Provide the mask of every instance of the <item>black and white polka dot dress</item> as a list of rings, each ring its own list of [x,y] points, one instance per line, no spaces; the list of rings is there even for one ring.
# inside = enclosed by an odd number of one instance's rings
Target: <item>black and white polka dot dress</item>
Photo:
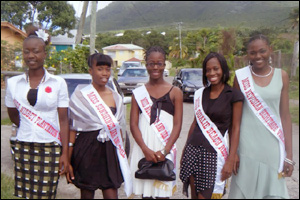
[[[189,177],[193,175],[195,183],[195,188],[197,193],[201,192],[203,195],[206,189],[208,193],[212,193],[216,175],[217,169],[217,153],[213,153],[209,152],[201,146],[193,146],[192,144],[188,144],[185,149],[182,159],[182,163],[180,169],[180,178],[184,185],[184,193],[187,197],[188,192],[187,191],[189,183]]]
[[[189,176],[194,176],[195,188],[196,192],[209,199],[212,197],[216,177],[217,167],[217,153],[211,145],[203,134],[197,123],[195,128],[189,137],[186,144],[182,157],[182,161],[180,169],[180,178],[184,185],[183,192],[188,197]],[[202,105],[205,113],[215,124],[223,136],[228,129],[231,125],[233,103],[239,101],[243,101],[244,98],[242,93],[236,89],[229,86],[230,85],[225,85],[224,89],[216,99],[210,99],[211,87],[205,88],[203,92]]]

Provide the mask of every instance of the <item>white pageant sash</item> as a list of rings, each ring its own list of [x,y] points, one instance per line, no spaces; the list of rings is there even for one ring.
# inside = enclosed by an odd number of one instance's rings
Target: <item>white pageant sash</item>
[[[120,130],[120,126],[117,120],[113,114],[112,113],[110,109],[104,102],[94,87],[91,84],[81,89],[81,91],[84,97],[95,111],[105,129],[106,132],[112,142],[117,149],[117,153],[120,164],[123,177],[125,182],[124,189],[126,193],[127,197],[129,197],[132,193],[133,189],[132,188],[132,179],[130,170],[127,158],[125,151],[123,147],[122,139]]]
[[[194,99],[194,107],[196,119],[199,126],[203,134],[209,142],[212,147],[216,150],[217,154],[217,171],[215,183],[213,193],[213,195],[222,197],[225,185],[225,181],[221,182],[221,172],[224,165],[227,157],[228,155],[228,149],[227,136],[228,132],[227,130],[224,136],[224,138],[218,128],[205,113],[202,106],[202,98],[203,92],[205,88],[203,87],[201,88],[195,92]]]
[[[60,131],[61,130],[49,121],[43,116],[42,116],[40,112],[35,110],[32,106],[32,108],[29,108],[24,105],[23,105],[20,103],[15,99],[13,100],[16,107],[20,114],[22,115],[30,121],[33,125],[38,127],[45,133],[49,134],[53,137],[55,141],[61,145]]]
[[[282,130],[281,122],[277,120],[277,117],[273,114],[271,110],[257,92],[255,92],[253,81],[249,66],[243,68],[236,71],[236,75],[240,88],[240,89],[246,98],[247,100],[248,105],[254,113],[267,129],[276,137],[279,142],[280,152],[280,162],[279,166],[278,173],[282,172],[283,169],[284,159],[286,155],[283,128]]]
[[[151,110],[151,107],[153,103],[147,90],[145,86],[143,85],[133,90],[133,93],[138,104],[142,112],[146,118],[150,125]],[[155,122],[151,124],[151,126],[160,140],[163,144],[165,147],[168,140],[170,136],[171,132],[171,131],[167,124],[162,121],[163,120],[157,117],[156,121]],[[174,164],[174,171],[176,175],[176,147],[175,143],[172,147],[171,152],[170,150],[171,157],[167,156],[170,160],[171,159]]]

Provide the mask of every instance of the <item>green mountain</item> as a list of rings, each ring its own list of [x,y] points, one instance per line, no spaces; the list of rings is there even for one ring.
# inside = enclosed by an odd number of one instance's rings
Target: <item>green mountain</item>
[[[286,20],[293,7],[299,7],[299,1],[115,1],[97,12],[97,17],[96,21],[97,25],[96,32],[103,32],[115,30],[122,30],[144,28],[173,27],[179,22],[183,22],[184,29],[197,29],[203,27],[214,27],[218,26],[225,27],[236,27],[236,26],[253,28],[258,27],[279,27],[289,22]],[[90,15],[86,20],[84,31],[86,34],[90,32]]]

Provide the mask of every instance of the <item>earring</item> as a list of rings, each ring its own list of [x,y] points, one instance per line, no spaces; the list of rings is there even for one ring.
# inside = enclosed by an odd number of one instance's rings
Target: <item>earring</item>
[[[250,60],[248,62],[249,66],[252,66],[253,65]]]
[[[271,66],[272,62],[272,59],[270,55],[269,59],[269,63]]]

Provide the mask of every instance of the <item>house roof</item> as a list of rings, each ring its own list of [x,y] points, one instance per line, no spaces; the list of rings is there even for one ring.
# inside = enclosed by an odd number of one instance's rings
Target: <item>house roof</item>
[[[16,27],[12,24],[6,21],[1,21],[1,28],[4,27],[4,28],[8,28],[12,30],[18,34],[19,34],[24,38],[28,37],[27,36],[26,33]]]
[[[134,57],[126,61],[135,61],[139,62],[143,61],[138,59]]]
[[[75,44],[76,37],[77,31],[77,29],[73,29],[75,30],[70,30],[70,33],[74,35],[74,37],[73,38],[69,38],[67,34],[67,33],[63,35],[52,36],[51,39],[52,46],[53,45],[71,45]]]
[[[115,44],[117,45],[113,45],[102,48],[104,50],[143,50],[143,48],[139,46],[131,44]]]

